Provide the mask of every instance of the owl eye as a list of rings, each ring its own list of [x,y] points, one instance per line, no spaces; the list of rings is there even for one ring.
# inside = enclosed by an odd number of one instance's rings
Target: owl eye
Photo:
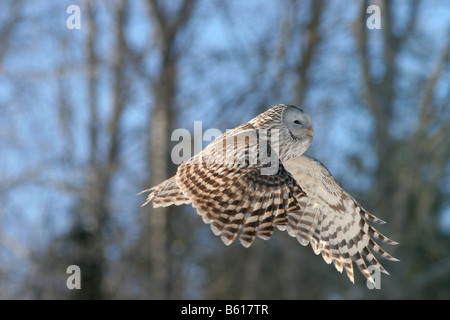
[[[303,125],[301,124],[303,123],[298,120],[294,120],[294,123],[298,125]]]

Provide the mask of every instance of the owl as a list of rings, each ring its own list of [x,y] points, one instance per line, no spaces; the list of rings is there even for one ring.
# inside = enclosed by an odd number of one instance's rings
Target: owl
[[[315,254],[321,254],[326,263],[333,264],[339,272],[345,271],[350,281],[354,283],[353,262],[368,280],[375,282],[365,263],[378,267],[381,272],[388,274],[373,253],[392,261],[398,261],[381,248],[375,240],[389,244],[398,244],[376,230],[370,223],[386,223],[368,212],[350,195],[344,190],[321,162],[304,154],[312,142],[313,134],[310,117],[301,109],[291,105],[281,104],[270,109],[244,124],[219,136],[199,153],[184,162],[178,167],[176,175],[156,186],[141,192],[150,192],[144,205],[152,201],[154,207],[163,207],[171,205],[192,204],[205,223],[210,225],[214,234],[220,237],[229,246],[237,237],[243,246],[249,247],[257,237],[267,240],[271,237],[274,229],[285,230],[304,246],[310,244]]]

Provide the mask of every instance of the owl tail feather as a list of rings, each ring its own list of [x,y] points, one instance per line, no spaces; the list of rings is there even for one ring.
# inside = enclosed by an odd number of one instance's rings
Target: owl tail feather
[[[150,192],[145,202],[142,206],[146,206],[149,202],[153,201],[153,207],[164,207],[172,205],[176,205],[187,204],[191,202],[182,192],[178,186],[176,182],[176,176],[174,176],[169,179],[154,187],[141,191],[138,195],[143,193]]]

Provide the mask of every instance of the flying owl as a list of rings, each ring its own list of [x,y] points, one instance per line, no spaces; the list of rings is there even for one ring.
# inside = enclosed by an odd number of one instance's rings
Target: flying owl
[[[365,261],[379,268],[381,272],[388,274],[373,254],[373,252],[391,261],[398,261],[379,246],[374,240],[389,244],[398,244],[377,231],[370,223],[386,223],[364,209],[353,197],[343,190],[325,166],[319,161],[304,154],[314,138],[309,116],[300,108],[290,105],[281,104],[270,109],[244,124],[219,136],[199,153],[182,163],[178,168],[176,175],[156,186],[141,192],[149,192],[146,204],[153,200],[153,207],[163,207],[171,205],[192,204],[205,223],[209,224],[214,234],[220,236],[225,244],[229,246],[238,236],[242,246],[249,247],[257,237],[269,240],[275,227],[286,231],[304,246],[310,244],[316,255],[321,254],[326,263],[333,263],[339,272],[345,270],[350,281],[354,283],[353,261],[367,279],[374,282]]]

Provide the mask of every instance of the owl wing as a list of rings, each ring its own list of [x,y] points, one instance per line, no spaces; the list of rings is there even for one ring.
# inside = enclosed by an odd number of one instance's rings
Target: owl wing
[[[150,192],[146,203],[153,200],[154,207],[174,204],[191,203],[216,235],[220,235],[225,244],[233,243],[240,231],[239,240],[246,247],[251,245],[256,236],[266,239],[270,238],[275,226],[297,238],[302,245],[310,244],[316,254],[321,254],[327,263],[333,262],[337,270],[341,272],[345,269],[350,280],[354,283],[353,265],[354,261],[365,277],[373,281],[363,258],[370,264],[378,267],[382,272],[387,273],[371,252],[373,251],[389,260],[397,260],[383,250],[373,239],[390,244],[397,244],[373,228],[368,222],[385,223],[361,207],[352,197],[341,188],[326,168],[318,161],[306,156],[295,158],[281,163],[273,150],[269,151],[273,167],[275,161],[276,169],[275,174],[262,174],[263,169],[267,169],[268,163],[255,162],[252,156],[259,153],[259,139],[256,144],[244,136],[253,129],[248,127],[238,127],[215,140],[200,153],[180,165],[176,175],[161,184],[146,191]]]
[[[290,173],[286,171],[278,158],[276,151],[267,141],[271,139],[271,133],[256,131],[251,124],[245,124],[233,130],[228,131],[216,139],[197,155],[184,162],[178,167],[177,174],[159,185],[141,192],[150,192],[144,205],[152,201],[154,207],[191,203],[216,235],[220,235],[224,243],[228,245],[232,243],[240,232],[239,241],[246,247],[251,245],[256,236],[266,239],[270,238],[276,225],[281,230],[285,230],[289,223],[289,214],[300,210],[297,200],[305,195]],[[262,158],[262,146],[268,149]]]
[[[260,164],[233,164],[221,162],[212,162],[193,158],[179,166],[176,177],[177,184],[184,195],[192,201],[192,205],[202,217],[204,222],[211,225],[211,229],[216,235],[220,235],[224,243],[228,245],[232,243],[240,231],[239,240],[246,247],[251,245],[256,236],[266,239],[270,238],[275,226],[283,230],[288,226],[288,215],[299,210],[297,199],[305,195],[292,176],[284,168],[278,159],[276,163],[277,169],[276,174],[266,175],[261,175],[261,170],[265,167]]]
[[[372,251],[391,261],[399,261],[382,249],[374,240],[379,240],[384,243],[393,244],[398,244],[384,236],[369,224],[369,222],[381,224],[385,222],[363,209],[357,201],[342,189],[323,164],[312,158],[304,156],[290,160],[284,163],[285,168],[290,172],[307,196],[297,199],[301,209],[297,212],[291,213],[290,218],[296,226],[288,228],[289,234],[297,238],[302,245],[310,243],[315,253],[321,255],[327,263],[333,262],[339,272],[345,270],[350,280],[354,283],[353,262],[355,262],[359,269],[366,278],[373,280],[364,260],[364,257],[370,265],[377,266],[381,272],[388,274],[372,253]]]

